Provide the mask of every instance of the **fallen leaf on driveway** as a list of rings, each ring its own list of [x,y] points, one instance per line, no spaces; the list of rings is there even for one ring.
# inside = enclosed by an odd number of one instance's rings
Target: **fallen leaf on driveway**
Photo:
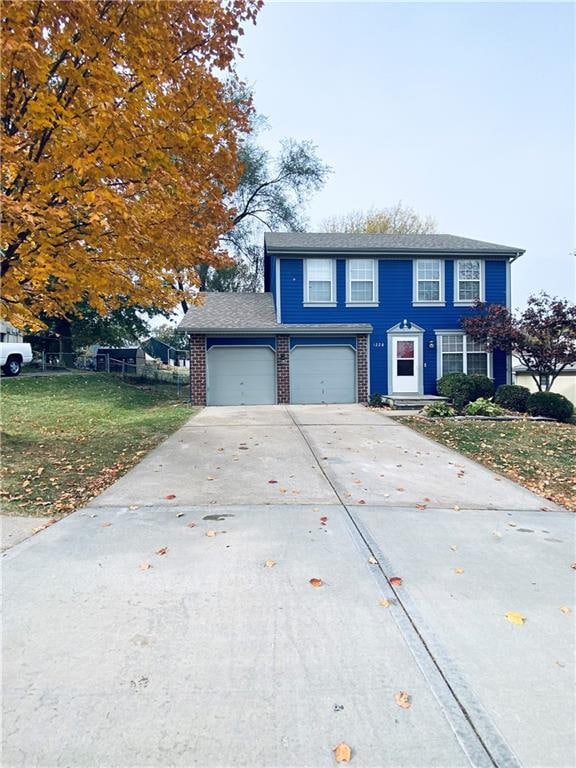
[[[196,523],[192,522],[189,522],[186,527],[191,528],[192,528],[196,527]]]
[[[383,598],[379,601],[379,605],[386,608],[390,606],[390,602],[388,599],[384,598]]]
[[[206,532],[206,536],[211,537],[215,537],[217,534],[217,532],[213,530],[209,530]]]
[[[276,480],[272,479],[267,482],[270,484],[276,484],[279,482]]]
[[[396,490],[400,492],[406,491],[405,490],[405,488],[403,487],[397,487]]]
[[[214,481],[216,478],[212,476],[208,476],[206,479],[209,481]]]
[[[322,525],[326,525],[327,521],[328,521],[328,517],[327,516],[323,516],[319,518]]]
[[[454,569],[454,571],[456,574],[460,574],[464,573],[464,569],[460,567],[458,567]]]
[[[571,564],[571,568],[575,570],[576,570],[576,562],[574,562]]]
[[[402,691],[395,694],[394,699],[398,706],[402,708],[407,709],[411,707],[411,698],[408,693]]]
[[[141,571],[145,571],[152,568],[151,564],[148,562],[144,562],[140,564],[139,568]]]
[[[505,615],[506,619],[512,623],[518,625],[523,625],[527,619],[523,615],[517,612],[507,612]]]
[[[156,554],[159,555],[163,555],[167,554],[168,550],[168,547],[164,546],[166,547],[162,547],[157,550],[156,549]]]
[[[166,501],[167,500],[172,500],[176,498],[176,495],[174,494],[169,494],[165,496]]]
[[[460,511],[460,506],[456,505],[454,505],[453,510],[456,511]]]
[[[322,586],[323,585],[323,581],[319,578],[313,578],[309,580],[309,582],[312,586],[317,588]]]
[[[51,519],[39,526],[34,528],[31,533],[37,533],[45,529],[51,525],[57,522],[55,519]]]
[[[131,511],[137,510],[139,507],[139,505],[131,505],[127,508]]]
[[[265,567],[270,568],[274,567],[276,564],[275,560],[269,559],[265,561]]]
[[[349,745],[343,742],[336,746],[333,750],[335,757],[336,763],[350,762],[352,753]]]
[[[427,505],[425,504],[416,504],[415,507],[422,510],[427,508]]]
[[[454,545],[451,545],[450,548],[452,551],[457,551],[458,549],[458,547]]]
[[[571,608],[567,606],[562,606],[561,605],[560,610],[563,614],[568,614],[571,612]]]
[[[181,512],[180,512],[176,514],[176,517],[179,518],[183,517],[185,513]]]
[[[423,501],[425,502],[429,502],[432,500],[428,497],[424,497]]]
[[[366,504],[365,500],[361,499],[359,501],[358,499],[358,504],[362,505]]]
[[[109,522],[102,522],[100,525],[100,527],[106,528],[104,527],[110,527],[112,524]]]
[[[500,539],[502,538],[502,534],[501,533],[497,531],[493,531],[492,533],[495,538]]]
[[[394,586],[401,586],[402,584],[402,578],[400,577],[391,577],[389,580],[390,584]]]
[[[371,555],[368,559],[368,563],[373,564],[377,564],[378,562],[376,558],[372,556]]]

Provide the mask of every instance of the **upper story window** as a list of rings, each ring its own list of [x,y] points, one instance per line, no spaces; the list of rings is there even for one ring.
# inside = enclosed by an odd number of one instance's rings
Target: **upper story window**
[[[419,259],[414,261],[414,302],[423,304],[436,303],[440,304],[444,302],[444,261],[435,259]]]
[[[335,286],[334,263],[333,259],[305,259],[305,303],[311,303],[330,304],[335,302]]]
[[[455,262],[455,285],[454,302],[459,303],[472,304],[478,300],[482,301],[484,298],[483,262],[480,260],[459,260]]]
[[[350,259],[347,263],[348,282],[347,297],[347,302],[354,304],[373,304],[377,303],[377,260],[371,259]]]

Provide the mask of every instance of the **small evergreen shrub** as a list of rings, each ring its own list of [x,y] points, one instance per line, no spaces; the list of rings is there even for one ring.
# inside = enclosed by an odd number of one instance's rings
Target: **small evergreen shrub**
[[[468,376],[468,380],[473,383],[474,389],[474,394],[473,401],[479,398],[490,399],[494,396],[494,381],[484,374],[472,374]]]
[[[526,412],[528,399],[530,395],[529,389],[525,387],[517,385],[500,385],[497,390],[494,399],[495,402],[506,409],[522,413]]]
[[[464,410],[464,414],[472,416],[495,416],[502,415],[504,411],[502,407],[486,398],[479,398],[474,401],[467,404]]]
[[[451,373],[442,377],[437,384],[437,390],[440,395],[448,398],[459,411],[468,403],[474,399],[475,388],[474,384],[466,374],[460,373]]]
[[[369,404],[374,407],[382,407],[384,403],[382,395],[378,393],[375,393],[371,395],[370,399]]]
[[[542,416],[566,422],[572,417],[574,410],[573,404],[566,398],[560,394],[549,392],[537,392],[530,395],[527,402],[527,410],[531,415],[538,416]]]
[[[455,415],[455,411],[454,408],[444,401],[439,401],[427,404],[422,411],[423,415],[429,417],[450,417]]]

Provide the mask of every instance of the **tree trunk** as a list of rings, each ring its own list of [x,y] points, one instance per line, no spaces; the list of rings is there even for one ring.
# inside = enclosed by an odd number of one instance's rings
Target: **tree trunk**
[[[71,321],[67,318],[56,318],[54,322],[54,327],[55,333],[59,340],[60,352],[60,357],[61,363],[67,367],[72,367],[74,362],[74,351],[71,328]]]

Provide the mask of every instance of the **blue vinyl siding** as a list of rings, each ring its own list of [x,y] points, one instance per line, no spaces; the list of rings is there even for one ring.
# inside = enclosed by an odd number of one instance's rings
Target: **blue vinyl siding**
[[[243,337],[207,337],[207,348],[217,345],[222,346],[270,346],[274,349],[276,341],[275,336],[263,337],[254,337],[247,336]]]
[[[356,349],[356,337],[314,337],[307,336],[303,337],[290,337],[290,347],[291,349],[296,346],[309,345],[349,345]]]
[[[445,306],[413,306],[413,288],[412,259],[380,259],[378,269],[379,307],[346,307],[346,261],[342,258],[336,258],[336,307],[312,307],[303,305],[303,260],[299,258],[282,258],[281,263],[282,323],[369,323],[374,327],[370,339],[370,392],[387,393],[388,385],[388,341],[387,330],[404,320],[423,328],[424,392],[430,394],[436,393],[437,368],[436,329],[461,330],[460,318],[475,313],[472,307],[454,306],[454,259],[445,259]],[[506,304],[506,259],[485,260],[485,297],[487,302]],[[496,386],[506,382],[506,354],[497,351],[493,357],[493,371]]]

